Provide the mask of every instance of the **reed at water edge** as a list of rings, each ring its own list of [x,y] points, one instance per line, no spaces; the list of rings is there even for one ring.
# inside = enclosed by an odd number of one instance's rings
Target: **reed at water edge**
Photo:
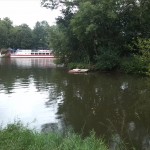
[[[57,133],[46,133],[48,134],[43,133],[39,133],[34,130],[29,129],[25,126],[23,126],[19,121],[18,123],[10,124],[6,127],[0,130],[0,150],[108,150],[108,148],[102,139],[96,138],[94,133],[92,132],[89,137],[83,138],[79,135],[74,133],[68,133],[64,135]]]

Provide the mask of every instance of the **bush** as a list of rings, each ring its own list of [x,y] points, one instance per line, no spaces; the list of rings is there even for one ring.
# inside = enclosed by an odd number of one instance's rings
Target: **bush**
[[[147,62],[140,57],[139,56],[135,56],[130,58],[124,59],[123,59],[120,65],[120,67],[123,72],[135,74],[143,74],[143,75],[147,73],[148,71],[148,66]]]
[[[135,43],[134,41],[132,47],[130,44],[130,49],[132,53],[133,51],[133,56],[129,58],[123,59],[120,65],[120,67],[124,72],[128,73],[141,74],[146,75],[150,75],[150,39],[140,39],[139,37]]]
[[[89,64],[81,63],[69,63],[68,66],[69,69],[79,68],[82,69],[90,69],[90,65]]]
[[[105,49],[107,48],[102,48],[101,50],[101,54],[97,56],[96,57],[95,59],[97,63],[96,64],[96,69],[102,70],[106,70],[107,72],[107,70],[111,70],[115,69],[118,65],[119,61],[119,56],[118,52],[114,49],[114,50],[109,49],[111,48]]]

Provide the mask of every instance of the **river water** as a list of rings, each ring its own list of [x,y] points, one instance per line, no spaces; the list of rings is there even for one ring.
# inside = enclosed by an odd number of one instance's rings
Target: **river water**
[[[53,63],[54,59],[15,58],[11,59],[0,58],[0,122],[3,127],[10,123],[12,123],[19,120],[30,127],[42,132],[57,131],[55,130],[64,132],[67,128],[71,128],[76,132],[81,134],[84,136],[88,135],[91,130],[95,131],[97,136],[102,136],[109,144],[111,149],[118,149],[116,148],[123,140],[130,150],[133,147],[140,150],[150,150],[150,78],[146,77],[125,75],[116,73],[99,73],[77,74],[69,74],[66,69],[57,66]]]

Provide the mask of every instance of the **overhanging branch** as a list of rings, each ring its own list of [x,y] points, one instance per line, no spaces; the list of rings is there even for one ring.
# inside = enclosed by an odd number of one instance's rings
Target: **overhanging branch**
[[[71,7],[76,6],[80,5],[79,4],[79,1],[77,0],[41,0],[41,6],[44,7],[52,9],[56,9],[58,6],[62,5],[69,6],[73,6]]]

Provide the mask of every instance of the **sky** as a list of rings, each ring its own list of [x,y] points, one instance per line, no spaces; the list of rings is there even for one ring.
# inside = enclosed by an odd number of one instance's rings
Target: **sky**
[[[10,18],[10,19],[13,23],[14,26],[24,24],[22,23],[26,23],[30,28],[34,28],[36,22],[38,21],[42,21],[44,20],[48,22],[50,26],[55,24],[55,18],[60,15],[60,12],[57,10],[52,10],[41,7],[40,2],[40,0],[0,0],[0,18],[2,19],[6,17]]]

